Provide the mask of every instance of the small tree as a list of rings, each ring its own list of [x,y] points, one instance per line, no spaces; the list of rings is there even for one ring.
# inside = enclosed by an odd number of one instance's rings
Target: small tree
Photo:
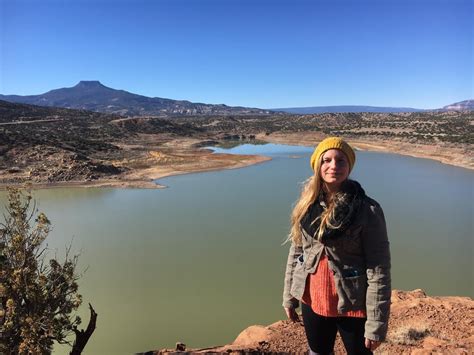
[[[91,317],[87,331],[78,330],[81,319],[73,314],[81,304],[82,298],[78,291],[76,268],[78,257],[69,255],[70,247],[66,252],[65,260],[62,264],[55,258],[46,261],[46,247],[43,243],[50,232],[50,222],[44,213],[37,213],[35,206],[31,206],[32,198],[30,192],[24,193],[17,189],[9,188],[5,220],[0,226],[0,353],[38,354],[51,353],[55,341],[61,344],[68,344],[74,347],[70,354],[80,354],[94,330],[97,315],[90,305]],[[73,346],[69,338],[73,333],[77,336]],[[34,220],[34,226],[29,224]]]

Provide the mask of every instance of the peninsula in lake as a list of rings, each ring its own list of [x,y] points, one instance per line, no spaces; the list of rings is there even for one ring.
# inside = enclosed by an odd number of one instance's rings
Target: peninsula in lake
[[[96,81],[82,81],[74,87],[54,90],[44,94],[28,96],[0,95],[0,185],[31,183],[38,186],[52,186],[69,185],[90,186],[157,187],[153,180],[166,176],[192,172],[241,167],[268,160],[267,156],[215,154],[201,147],[233,142],[270,142],[312,146],[329,134],[343,136],[359,149],[390,152],[433,159],[444,163],[474,169],[474,159],[472,155],[474,116],[473,99],[451,104],[439,109],[410,112],[351,112],[334,112],[299,114],[264,109],[193,103],[186,101],[147,97],[109,88]]]

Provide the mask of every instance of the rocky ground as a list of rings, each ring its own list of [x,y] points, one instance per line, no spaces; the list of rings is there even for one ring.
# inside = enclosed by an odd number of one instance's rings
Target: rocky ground
[[[406,291],[393,290],[392,295],[391,315],[387,340],[376,350],[374,354],[410,354],[414,355],[443,354],[474,354],[474,301],[468,297],[429,297],[422,290]],[[181,352],[174,349],[163,349],[146,353],[151,355],[160,354],[176,354],[229,353],[233,354],[254,353],[278,353],[282,354],[299,353],[307,353],[307,346],[302,323],[295,323],[285,320],[266,326],[252,325],[240,333],[232,344],[202,349],[190,349],[186,350],[184,345],[180,343]],[[346,354],[339,336],[335,348],[335,354]]]
[[[434,159],[448,164],[474,169],[474,156],[471,152],[474,144],[474,112],[447,112],[386,114],[362,113],[308,115],[224,116],[150,117],[124,117],[85,111],[41,107],[0,101],[0,188],[10,185],[32,184],[36,187],[77,186],[158,187],[152,180],[166,176],[194,172],[241,167],[265,161],[267,157],[215,154],[200,147],[231,142],[252,142],[258,141],[314,146],[327,135],[341,135],[357,148],[396,153]]]

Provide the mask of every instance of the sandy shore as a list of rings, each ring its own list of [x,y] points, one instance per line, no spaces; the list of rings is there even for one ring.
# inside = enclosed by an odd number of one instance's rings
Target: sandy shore
[[[171,176],[192,173],[241,168],[270,160],[272,158],[256,155],[215,154],[207,149],[195,148],[202,140],[191,138],[173,139],[159,145],[150,144],[150,136],[139,145],[133,144],[120,146],[126,151],[135,151],[139,146],[142,150],[141,156],[130,157],[126,152],[124,160],[111,162],[115,165],[126,168],[126,172],[113,178],[88,181],[43,182],[32,182],[30,186],[36,189],[67,187],[102,187],[125,188],[162,188],[166,186],[156,184],[155,180]],[[440,146],[415,143],[411,144],[406,142],[360,139],[348,141],[357,149],[398,154],[435,160],[443,163],[468,169],[474,169],[474,156],[469,149],[469,145],[448,145]],[[310,132],[301,132],[299,133],[276,133],[269,135],[256,135],[257,139],[272,143],[306,146],[314,147],[325,137],[322,133]],[[0,189],[5,189],[8,184],[1,184]],[[25,182],[29,178],[24,176]]]
[[[446,144],[442,146],[417,143],[410,143],[401,141],[393,140],[388,141],[375,139],[349,139],[348,141],[355,149],[397,154],[433,160],[446,164],[469,169],[474,169],[474,155],[470,150],[469,144],[460,145]],[[267,136],[258,134],[257,138],[272,143],[296,145],[309,146],[315,147],[326,136],[320,133],[310,132],[304,132],[300,133],[277,133]]]
[[[152,189],[167,187],[154,182],[157,180],[166,177],[184,174],[242,168],[248,166],[265,162],[272,159],[264,156],[254,155],[216,154],[210,150],[196,147],[202,140],[187,138],[171,140],[159,145],[150,144],[150,140],[157,137],[150,135],[140,144],[120,145],[127,157],[122,160],[110,162],[117,166],[125,168],[126,172],[113,178],[88,181],[35,182],[0,184],[0,190],[4,190],[8,186],[17,186],[38,189],[82,187],[141,188]],[[127,153],[141,148],[142,152],[138,155]],[[25,175],[17,176],[27,182],[29,176]]]
[[[0,185],[0,190],[4,190],[9,186],[16,186],[27,187],[37,189],[64,188],[84,187],[89,188],[128,188],[157,189],[168,187],[154,182],[156,180],[171,176],[194,173],[223,170],[224,169],[237,169],[265,162],[272,159],[268,157],[255,155],[237,155],[223,154],[219,159],[211,159],[211,163],[200,163],[188,168],[177,168],[157,166],[144,169],[140,169],[127,173],[124,177],[113,179],[102,179],[94,181],[72,181],[44,183],[28,183]]]

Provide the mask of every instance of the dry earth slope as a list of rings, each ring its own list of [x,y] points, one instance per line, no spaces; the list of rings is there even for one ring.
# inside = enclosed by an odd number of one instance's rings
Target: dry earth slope
[[[391,315],[387,340],[376,350],[374,354],[410,354],[414,355],[431,354],[474,354],[474,301],[468,297],[428,297],[422,289],[412,291],[403,291],[393,290],[392,295],[392,302]],[[201,353],[232,353],[236,354],[249,353],[278,353],[282,354],[297,353],[306,353],[307,347],[302,323],[293,323],[286,320],[277,322],[268,326],[251,326],[241,332],[232,344],[204,349],[192,349],[180,351],[173,349],[165,349],[147,352],[147,354]],[[338,337],[336,345],[335,354],[346,354],[341,341]]]

